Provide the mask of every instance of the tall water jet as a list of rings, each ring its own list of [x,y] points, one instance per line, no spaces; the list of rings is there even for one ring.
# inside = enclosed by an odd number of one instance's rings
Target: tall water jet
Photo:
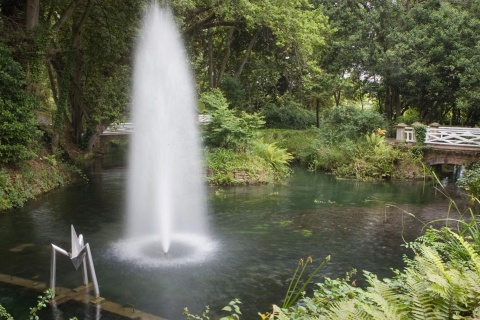
[[[193,78],[188,66],[188,62],[182,40],[171,11],[153,4],[146,12],[136,50],[131,111],[135,129],[130,141],[127,200],[126,241],[123,245],[128,244],[130,253],[136,251],[151,252],[157,250],[163,254],[174,250],[175,244],[179,244],[178,248],[200,245],[207,234],[205,199],[205,192],[202,180],[202,166],[195,93]]]

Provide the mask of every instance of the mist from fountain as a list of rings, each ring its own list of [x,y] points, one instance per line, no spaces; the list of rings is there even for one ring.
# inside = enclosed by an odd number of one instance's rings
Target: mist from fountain
[[[211,249],[206,220],[205,189],[202,179],[202,165],[197,113],[193,78],[188,66],[188,62],[182,39],[171,11],[153,3],[146,12],[138,41],[135,55],[131,115],[136,128],[130,140],[127,199],[126,239],[117,245],[122,248],[124,258],[141,261],[148,264],[165,263],[168,257],[174,262],[179,259],[187,260],[200,253]],[[168,253],[166,258],[160,257]]]

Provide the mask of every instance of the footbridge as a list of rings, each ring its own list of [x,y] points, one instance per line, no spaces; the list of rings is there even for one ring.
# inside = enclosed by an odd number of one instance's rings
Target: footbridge
[[[101,136],[108,139],[116,138],[127,137],[133,133],[134,133],[135,129],[135,124],[131,122],[126,122],[124,123],[119,123],[110,125],[102,134]],[[206,123],[210,121],[211,119],[211,115],[204,114],[200,114],[199,113],[198,118],[199,123]]]
[[[423,144],[426,148],[424,150],[424,162],[429,165],[448,164],[461,165],[480,160],[480,128],[452,127],[444,127],[433,124],[426,128],[425,137]],[[102,135],[102,140],[106,140],[127,137],[135,131],[135,123],[127,122],[113,125],[107,128]],[[398,124],[396,127],[396,143],[405,143],[410,146],[417,145],[417,135],[414,128],[405,124]],[[211,116],[207,115],[199,115],[199,122],[204,123],[210,121]]]
[[[425,148],[423,161],[429,165],[448,164],[461,165],[480,160],[480,128],[452,127],[443,127],[435,125],[426,126],[425,138],[423,142]],[[396,128],[396,142],[403,142],[412,146],[417,144],[417,135],[414,128],[400,123]]]

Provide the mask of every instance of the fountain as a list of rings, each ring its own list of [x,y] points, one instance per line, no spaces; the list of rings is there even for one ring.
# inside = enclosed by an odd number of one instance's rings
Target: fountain
[[[132,120],[135,124],[135,131],[130,140],[130,148],[127,195],[126,239],[116,246],[122,251],[121,257],[150,265],[181,262],[199,258],[212,249],[212,244],[207,236],[205,193],[202,177],[201,153],[193,78],[191,74],[180,34],[176,26],[171,11],[152,4],[146,13],[138,42],[134,65],[134,73],[132,107]]]

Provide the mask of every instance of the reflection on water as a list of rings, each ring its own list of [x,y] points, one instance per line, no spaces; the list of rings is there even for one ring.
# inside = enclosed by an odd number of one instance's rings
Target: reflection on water
[[[390,267],[400,267],[402,254],[408,252],[401,246],[403,239],[411,240],[419,235],[425,222],[445,217],[449,202],[430,186],[419,183],[365,183],[337,180],[326,174],[315,174],[297,170],[288,183],[281,185],[211,188],[208,193],[209,221],[212,227],[212,239],[216,245],[215,253],[207,259],[201,259],[185,263],[145,266],[130,263],[115,256],[112,246],[122,237],[124,214],[124,196],[125,172],[123,168],[112,168],[100,172],[91,179],[88,185],[74,186],[53,192],[19,209],[0,215],[0,272],[48,282],[50,257],[50,242],[66,249],[70,247],[69,230],[72,223],[90,244],[102,296],[120,303],[131,304],[138,309],[171,319],[183,319],[182,312],[187,305],[192,313],[200,313],[207,304],[214,310],[219,310],[233,298],[241,299],[245,319],[255,318],[258,311],[268,311],[272,303],[281,303],[290,278],[299,258],[311,255],[318,264],[329,254],[332,258],[315,280],[320,281],[324,276],[333,277],[342,276],[353,268],[372,271],[383,276],[391,276]],[[57,284],[74,288],[81,284],[81,274],[73,270],[70,261],[58,258]],[[0,303],[8,306],[14,303],[0,295]]]

